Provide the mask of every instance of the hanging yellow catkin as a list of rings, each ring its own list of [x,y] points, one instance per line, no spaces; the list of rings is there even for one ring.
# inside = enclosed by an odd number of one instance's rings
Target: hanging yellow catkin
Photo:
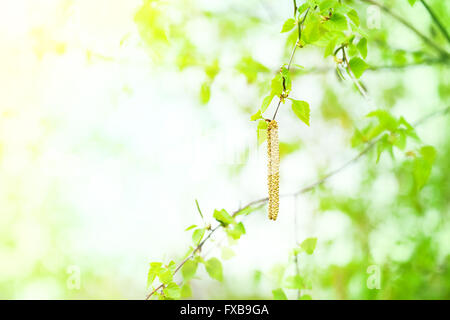
[[[269,122],[267,131],[268,151],[268,193],[269,195],[268,212],[269,219],[276,220],[278,215],[279,209],[279,170],[280,162],[279,149],[278,130],[278,126],[277,121],[273,120]]]

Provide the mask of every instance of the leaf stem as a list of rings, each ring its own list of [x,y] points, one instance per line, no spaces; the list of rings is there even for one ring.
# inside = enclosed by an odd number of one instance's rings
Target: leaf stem
[[[310,9],[309,7],[306,11],[304,16],[302,20],[299,24],[298,26],[299,30],[299,35],[297,40],[291,53],[289,61],[287,68],[287,70],[290,70],[293,60],[296,50],[300,43],[301,37],[301,30],[302,26],[305,21]],[[283,99],[281,97],[280,99],[277,106],[273,116],[272,120],[275,120],[277,114],[280,106]],[[294,2],[295,6],[297,5]]]

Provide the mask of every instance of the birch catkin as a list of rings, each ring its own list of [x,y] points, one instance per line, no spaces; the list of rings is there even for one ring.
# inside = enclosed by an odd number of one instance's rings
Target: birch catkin
[[[279,168],[280,162],[279,149],[278,130],[278,126],[277,121],[273,120],[269,122],[267,131],[268,151],[268,191],[269,195],[268,212],[269,219],[276,220],[278,215],[279,209]]]

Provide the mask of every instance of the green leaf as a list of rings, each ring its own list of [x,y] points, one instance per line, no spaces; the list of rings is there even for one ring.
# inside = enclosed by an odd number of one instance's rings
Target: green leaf
[[[168,269],[164,269],[166,270],[160,272],[158,275],[159,280],[164,284],[167,284],[173,281],[173,276],[172,272]]]
[[[205,73],[210,80],[212,81],[216,76],[220,70],[219,64],[217,58],[212,64],[205,67]]]
[[[170,282],[163,290],[163,292],[166,297],[166,298],[173,299],[179,299],[181,295],[181,288],[174,282]]]
[[[246,231],[244,226],[242,222],[239,222],[239,223],[235,225],[233,229],[227,229],[227,234],[233,238],[234,240],[238,240],[241,236],[241,235],[245,234]]]
[[[173,274],[176,268],[176,264],[172,259],[172,262],[171,260],[167,266],[167,270],[168,268],[172,273]]]
[[[354,10],[352,10],[347,13],[348,18],[357,26],[361,25],[360,24],[360,20],[358,15],[356,11]]]
[[[296,141],[296,142],[289,143],[285,142],[279,142],[279,149],[280,157],[281,159],[290,154],[300,149],[301,144],[300,141]]]
[[[314,250],[315,250],[317,242],[317,238],[306,238],[300,245],[301,249],[310,255],[313,254]]]
[[[312,297],[310,295],[304,294],[306,295],[302,295],[299,299],[300,300],[312,300]]]
[[[350,56],[354,56],[358,55],[359,52],[356,46],[352,43],[351,42],[348,46],[348,55]]]
[[[150,287],[162,268],[162,263],[158,262],[153,262],[149,264],[151,265],[150,266],[147,279],[147,287]]]
[[[257,137],[258,145],[262,144],[267,138],[267,129],[268,125],[266,121],[262,120],[261,119],[258,123],[257,130]]]
[[[308,22],[305,26],[302,32],[302,39],[305,43],[306,44],[311,44],[317,41],[318,41],[325,31],[322,26],[318,17],[316,16],[309,16],[313,18],[308,19]]]
[[[423,146],[419,151],[420,156],[415,159],[413,169],[413,173],[417,191],[418,190],[422,189],[428,180],[431,173],[432,167],[436,158],[437,153],[435,148],[431,146]]]
[[[299,119],[309,126],[310,124],[310,108],[308,103],[307,102],[298,100],[290,99],[292,102],[292,109]]]
[[[283,92],[283,77],[281,73],[279,73],[272,79],[271,84],[271,95],[276,96],[280,96]]]
[[[252,121],[256,121],[257,120],[262,119],[261,110],[258,110],[255,114],[251,116],[250,120]]]
[[[389,142],[388,141],[389,134],[385,134],[380,140],[377,145],[377,156],[376,163],[378,164],[380,159],[383,152],[387,150],[391,155],[392,157],[393,155],[392,144]]]
[[[267,96],[266,96],[263,101],[260,110],[260,114],[264,113],[267,109],[269,106],[275,95],[271,94]]]
[[[349,63],[351,69],[356,78],[360,78],[364,72],[369,66],[365,61],[360,58],[356,57],[355,57],[351,59]]]
[[[203,238],[203,237],[205,233],[205,229],[203,228],[199,228],[193,231],[192,238],[194,245],[198,245]]]
[[[198,264],[198,262],[193,260],[187,260],[184,264],[181,270],[182,275],[185,281],[187,281],[194,277],[197,270]]]
[[[181,292],[180,297],[183,298],[188,298],[192,296],[192,292],[191,287],[189,284],[184,284],[181,288]]]
[[[259,62],[255,60],[250,56],[244,56],[239,63],[235,67],[237,71],[245,76],[249,84],[250,83],[254,83],[257,79],[259,73],[268,73],[270,70],[265,66]]]
[[[219,211],[217,210],[215,210],[213,216],[216,220],[222,224],[222,226],[226,226],[230,224],[235,224],[235,221],[233,217],[224,209],[223,209]]]
[[[187,231],[188,231],[197,227],[197,225],[192,225],[188,227],[184,230]]]
[[[293,19],[291,18],[287,20],[286,20],[282,28],[281,33],[287,32],[291,30],[295,27],[296,23],[297,22]]]
[[[211,258],[205,262],[205,266],[206,270],[210,276],[212,278],[219,281],[223,281],[223,274],[222,265],[219,259],[215,258]]]
[[[336,37],[329,41],[325,49],[324,57],[327,57],[333,54],[336,46],[337,40],[338,38]]]
[[[283,290],[284,289],[279,288],[272,291],[272,292],[274,300],[287,300],[287,297]]]
[[[303,4],[298,7],[298,14],[300,15],[307,10],[310,5],[307,1],[306,3]]]
[[[210,88],[210,83],[208,82],[204,82],[201,87],[200,94],[200,102],[203,104],[205,104],[209,102],[210,98],[210,93],[211,95]]]
[[[348,28],[347,21],[346,17],[345,16],[338,13],[334,13],[331,17],[329,21],[328,19],[327,25],[330,30],[343,31],[347,29]]]
[[[336,0],[325,0],[321,2],[319,6],[320,8],[321,13],[325,13],[327,14],[329,10],[339,5],[338,1]]]
[[[425,146],[420,149],[420,153],[424,159],[426,161],[429,163],[434,163],[437,154],[436,149],[432,146]]]
[[[408,0],[408,1],[411,6],[415,6],[413,5],[415,4],[417,0]]]
[[[385,110],[380,109],[378,110],[373,111],[366,115],[366,117],[375,117],[378,119],[379,123],[379,127],[381,130],[380,134],[383,130],[388,130],[392,132],[396,131],[399,125],[399,123],[389,112]],[[373,139],[376,135],[371,134],[368,139]]]
[[[299,290],[304,289],[304,280],[301,276],[297,275],[293,276],[291,276],[286,278],[285,283],[285,287],[289,289],[295,289]]]
[[[357,48],[363,58],[366,59],[367,55],[367,39],[365,38],[361,38],[357,45]]]
[[[203,221],[204,217],[202,213],[198,202],[196,198],[195,200],[196,206],[199,213]]]
[[[407,137],[406,130],[402,129],[398,129],[395,135],[391,135],[392,139],[391,143],[399,149],[402,150],[404,150],[406,146],[407,141]]]
[[[282,85],[284,80],[284,85],[283,89],[287,89],[286,90],[288,93],[290,91],[292,86],[290,74],[289,69],[286,68],[288,67],[283,66],[281,69],[281,73],[282,79],[281,78]]]

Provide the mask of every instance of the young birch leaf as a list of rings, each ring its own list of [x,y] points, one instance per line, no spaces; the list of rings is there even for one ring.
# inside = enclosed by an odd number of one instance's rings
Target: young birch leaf
[[[181,288],[181,292],[180,297],[183,298],[188,298],[192,296],[192,292],[191,288],[189,284],[184,284]]]
[[[162,268],[162,263],[158,262],[153,262],[149,264],[151,265],[150,266],[148,274],[147,283],[147,287],[150,287],[157,276]]]
[[[267,129],[268,125],[266,121],[262,120],[261,119],[258,123],[257,130],[257,137],[258,145],[262,144],[267,138]]]
[[[188,231],[197,227],[197,225],[192,225],[188,227],[184,230],[187,231]]]
[[[346,16],[336,13],[334,13],[331,17],[327,24],[328,26],[331,30],[342,31],[346,30],[348,28]]]
[[[205,233],[205,229],[203,228],[199,228],[193,231],[192,238],[194,245],[198,245],[203,238],[203,237]]]
[[[235,240],[238,240],[241,236],[241,235],[245,234],[246,231],[244,226],[241,221],[240,223],[236,224],[234,228],[232,229],[227,230],[227,234]]]
[[[212,63],[212,64],[205,67],[205,73],[210,80],[214,80],[214,79],[219,72],[220,70],[219,63],[217,59]]]
[[[299,119],[309,126],[310,124],[310,108],[308,103],[307,102],[298,100],[290,99],[292,102],[292,109]]]
[[[219,281],[223,281],[223,273],[221,261],[216,258],[211,258],[205,262],[205,266],[206,270],[210,276],[212,278]]]
[[[307,2],[299,6],[298,10],[298,14],[300,15],[306,11],[310,6],[311,5]]]
[[[388,151],[391,153],[392,153],[392,146],[388,141],[388,134],[385,134],[380,140],[377,145],[377,156],[376,163],[378,164],[380,159],[383,152],[387,150]]]
[[[208,82],[204,82],[201,87],[200,92],[200,101],[202,104],[206,104],[209,102],[210,98],[210,83]]]
[[[202,213],[198,202],[196,198],[195,200],[196,206],[199,213],[203,221],[204,217]]]
[[[317,238],[306,238],[300,245],[301,249],[310,255],[313,254],[314,251],[316,246],[317,240]]]
[[[417,190],[422,189],[428,180],[431,173],[432,167],[436,157],[436,149],[431,146],[425,146],[420,149],[420,155],[422,156],[416,158],[414,162],[413,174],[416,185]]]
[[[219,211],[217,210],[214,211],[213,217],[224,226],[226,226],[230,224],[234,224],[235,222],[234,218],[230,215],[229,214],[226,210],[223,209]]]
[[[319,40],[323,31],[319,19],[316,17],[314,17],[306,24],[304,29],[302,32],[302,40],[306,43],[304,44],[309,44],[313,43],[318,40]]]
[[[360,24],[360,22],[357,12],[355,10],[352,10],[347,13],[348,18],[357,26],[361,25]]]
[[[319,6],[320,8],[321,13],[325,14],[329,12],[326,11],[328,11],[336,6],[338,6],[339,5],[337,0],[325,0],[321,2]]]
[[[293,19],[291,18],[287,20],[286,20],[282,28],[281,33],[284,33],[289,31],[293,29],[296,23],[297,22]]]
[[[163,292],[166,298],[173,299],[179,299],[181,295],[181,288],[174,282],[170,282],[163,290]]]
[[[177,267],[175,262],[172,259],[172,262],[171,260],[167,266],[167,269],[171,271],[172,273],[173,274],[176,268]]]
[[[338,38],[333,38],[335,39],[330,40],[325,48],[324,58],[325,56],[325,58],[333,54],[334,52],[334,48],[336,47],[337,39]]]
[[[264,99],[260,109],[260,114],[264,113],[266,111],[270,104],[273,99],[274,95],[272,94],[269,95],[264,98]]]
[[[272,79],[271,84],[271,95],[274,96],[278,96],[282,94],[283,92],[283,77],[281,73],[279,73]]]
[[[257,120],[262,119],[261,110],[258,110],[255,114],[251,116],[250,120],[252,121],[256,121]]]
[[[193,278],[194,277],[197,270],[198,264],[198,262],[193,260],[187,260],[181,269],[181,272],[184,280],[187,281]]]
[[[162,271],[158,274],[158,276],[159,280],[164,284],[168,284],[173,281],[173,275],[171,271],[167,269]]]
[[[287,300],[287,297],[283,290],[280,288],[277,289],[272,291],[273,296],[274,300]]]
[[[365,61],[360,58],[356,57],[355,57],[351,59],[349,63],[351,69],[356,78],[360,78],[364,72],[369,66]]]

